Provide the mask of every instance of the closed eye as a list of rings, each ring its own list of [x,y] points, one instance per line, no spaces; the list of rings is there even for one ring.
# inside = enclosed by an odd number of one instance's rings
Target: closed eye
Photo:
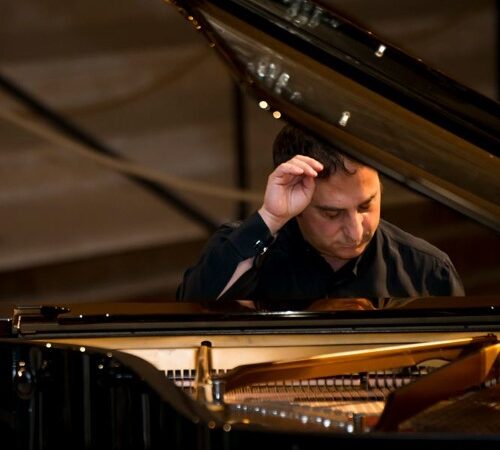
[[[341,212],[340,210],[321,210],[321,214],[324,215],[322,216],[328,219],[333,219],[338,218]]]
[[[373,195],[363,203],[359,205],[358,206],[358,211],[360,212],[364,212],[369,211],[372,205],[375,195]]]

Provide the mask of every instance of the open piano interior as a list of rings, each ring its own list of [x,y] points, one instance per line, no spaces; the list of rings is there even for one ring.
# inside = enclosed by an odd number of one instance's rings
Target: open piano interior
[[[482,446],[497,445],[499,436],[500,386],[498,327],[499,298],[427,298],[392,302],[373,311],[298,312],[274,312],[208,311],[196,304],[120,303],[16,308],[12,319],[2,325],[12,327],[13,337],[0,341],[3,370],[12,369],[13,377],[2,388],[11,400],[3,403],[3,429],[9,441],[22,448],[34,440],[49,447],[57,442],[80,442],[80,447],[159,448],[169,444],[177,448],[251,448],[263,441],[279,448],[310,446],[328,448],[349,438],[365,442],[381,441],[392,449],[403,444],[413,449],[425,442],[445,441],[456,444],[462,441],[480,441]]]

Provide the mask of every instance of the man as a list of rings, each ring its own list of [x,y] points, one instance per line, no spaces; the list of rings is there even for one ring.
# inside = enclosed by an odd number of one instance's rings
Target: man
[[[464,295],[463,286],[455,269],[448,256],[430,244],[403,231],[380,218],[381,185],[377,171],[345,156],[332,147],[288,124],[277,136],[273,149],[275,169],[269,176],[263,203],[259,210],[242,223],[223,225],[208,243],[198,264],[187,270],[177,293],[178,299],[216,304],[234,300],[253,300],[261,308],[305,308],[313,302],[317,305],[335,304],[334,298],[359,298],[370,299],[442,295]],[[365,299],[354,302],[354,309],[364,308],[371,303]]]

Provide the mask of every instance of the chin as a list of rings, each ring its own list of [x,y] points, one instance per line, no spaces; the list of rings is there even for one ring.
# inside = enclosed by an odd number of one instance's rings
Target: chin
[[[366,245],[350,248],[345,248],[339,249],[335,252],[339,258],[348,260],[351,259],[355,258],[359,256],[363,253],[366,248]]]

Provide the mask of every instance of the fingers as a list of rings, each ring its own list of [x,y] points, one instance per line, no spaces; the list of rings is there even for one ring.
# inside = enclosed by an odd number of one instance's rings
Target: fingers
[[[312,158],[301,155],[296,156],[278,166],[269,176],[264,197],[264,202],[259,212],[264,221],[272,232],[276,232],[289,220],[299,214],[307,207],[310,202],[315,190],[315,183],[314,179],[323,168],[322,164]]]
[[[309,157],[301,155],[297,155],[286,162],[279,165],[276,169],[274,173],[277,176],[281,176],[285,174],[292,175],[296,176],[303,175],[310,177],[317,177],[319,172],[323,169],[323,165],[319,162]]]
[[[323,164],[313,158],[302,155],[298,154],[300,155],[293,156],[295,157],[291,159],[294,160],[300,161],[308,165],[312,168],[318,173],[323,170]]]

